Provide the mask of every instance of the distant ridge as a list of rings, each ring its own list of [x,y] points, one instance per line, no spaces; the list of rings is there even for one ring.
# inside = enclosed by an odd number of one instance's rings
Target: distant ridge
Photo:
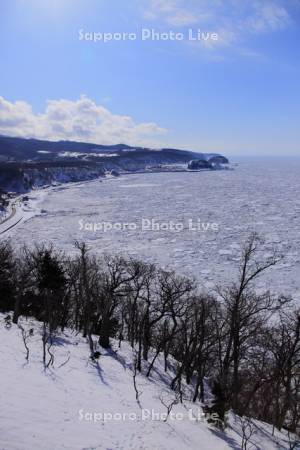
[[[192,150],[181,150],[173,148],[163,148],[158,150],[149,148],[131,146],[122,143],[114,145],[105,145],[61,140],[56,142],[52,141],[15,137],[4,136],[0,135],[0,161],[5,162],[46,162],[78,161],[103,162],[109,157],[118,160],[126,158],[131,161],[135,159],[139,160],[143,157],[153,163],[157,160],[157,164],[164,163],[186,163],[193,159],[208,159],[216,154],[210,154],[195,152]]]

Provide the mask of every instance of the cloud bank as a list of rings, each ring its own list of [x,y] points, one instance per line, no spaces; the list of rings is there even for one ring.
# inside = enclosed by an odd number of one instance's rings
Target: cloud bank
[[[159,138],[168,131],[152,122],[137,123],[129,116],[114,114],[106,108],[98,104],[83,94],[78,100],[74,101],[64,99],[48,101],[44,113],[40,114],[34,114],[31,105],[23,101],[11,102],[0,96],[0,134],[14,136],[52,140],[71,140],[109,145],[124,142],[128,144],[154,146],[159,143]]]

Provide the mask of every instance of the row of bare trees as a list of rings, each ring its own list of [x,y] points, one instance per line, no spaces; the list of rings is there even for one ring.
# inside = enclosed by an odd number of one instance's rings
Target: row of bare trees
[[[43,323],[43,340],[44,362],[51,363],[51,345],[56,332],[68,327],[80,332],[88,339],[92,357],[94,349],[93,339],[97,336],[101,347],[109,347],[113,337],[120,343],[126,339],[134,349],[136,369],[150,377],[159,356],[163,358],[165,370],[173,374],[171,387],[181,399],[183,381],[193,386],[193,401],[208,402],[207,391],[214,393],[214,401],[207,408],[218,413],[220,420],[224,420],[226,411],[231,408],[242,416],[246,415],[269,422],[280,429],[285,427],[294,432],[300,429],[300,312],[292,300],[283,296],[274,296],[268,291],[258,293],[255,289],[255,280],[282,259],[275,251],[270,258],[261,257],[262,242],[257,235],[252,235],[245,244],[241,257],[237,281],[217,288],[213,295],[199,290],[195,281],[141,261],[115,256],[96,257],[84,243],[76,243],[77,254],[70,258],[51,247],[38,246],[33,249],[24,248],[15,253],[8,242],[0,244],[0,311],[13,311],[13,322],[18,323],[19,316],[34,316]]]

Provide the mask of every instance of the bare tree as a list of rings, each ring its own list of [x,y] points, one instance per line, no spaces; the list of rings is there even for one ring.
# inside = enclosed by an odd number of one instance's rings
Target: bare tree
[[[241,447],[242,445],[242,450],[249,450],[251,443],[250,438],[254,435],[255,431],[255,426],[254,428],[253,424],[249,418],[245,417],[241,416],[243,417],[239,417],[240,425],[241,423],[242,438],[242,442]]]
[[[140,397],[142,393],[138,390],[136,378],[137,378],[138,368],[138,364],[136,352],[134,352],[133,363],[133,384],[135,392],[135,397],[138,405],[141,410],[142,407],[140,401]]]
[[[159,397],[161,403],[166,409],[167,410],[165,419],[162,421],[167,422],[168,419],[174,406],[178,404],[180,400],[178,394],[176,394],[174,399],[169,403],[166,403],[166,402],[162,396]]]
[[[279,262],[282,257],[274,250],[272,256],[261,260],[259,253],[262,243],[261,239],[254,233],[248,240],[243,250],[240,268],[239,281],[227,288],[218,288],[218,293],[223,301],[225,327],[224,328],[225,333],[222,338],[225,343],[222,357],[221,376],[221,381],[225,390],[232,396],[231,404],[236,410],[238,407],[238,397],[241,381],[239,374],[241,362],[241,355],[244,354],[248,343],[252,336],[257,336],[260,332],[261,326],[267,322],[275,312],[279,310],[289,299],[281,297],[274,297],[268,292],[257,295],[253,289],[252,283],[265,271]],[[232,378],[230,378],[232,368]]]
[[[21,324],[18,324],[19,329],[21,330],[22,336],[23,341],[26,352],[26,356],[25,358],[27,362],[29,359],[29,349],[28,344],[27,342],[29,337],[33,335],[33,329],[31,329],[28,331],[25,330]]]

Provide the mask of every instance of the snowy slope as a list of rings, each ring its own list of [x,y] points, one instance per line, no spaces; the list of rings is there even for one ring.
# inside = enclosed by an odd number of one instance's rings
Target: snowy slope
[[[241,443],[239,420],[231,415],[228,428],[225,434],[216,430],[205,422],[192,420],[189,408],[193,409],[194,417],[202,412],[201,408],[185,399],[183,404],[175,405],[171,413],[182,414],[184,419],[169,418],[166,423],[163,416],[150,419],[149,415],[166,413],[166,409],[162,404],[160,398],[168,405],[175,395],[167,386],[172,374],[166,374],[159,360],[150,380],[141,375],[136,378],[142,410],[137,404],[133,384],[132,359],[132,351],[128,344],[123,343],[120,350],[114,341],[113,351],[108,352],[100,348],[102,354],[97,365],[89,359],[89,350],[85,339],[68,331],[58,336],[54,350],[55,359],[53,368],[44,370],[41,362],[42,350],[39,322],[20,320],[25,329],[34,328],[34,334],[29,340],[30,356],[27,364],[20,329],[14,324],[8,330],[5,326],[4,315],[0,315],[0,378],[1,382],[0,401],[0,450],[114,449],[118,450],[141,449],[200,449],[207,450],[240,449]],[[255,428],[256,432],[252,439],[254,445],[248,448],[267,450],[289,448],[287,440],[284,435],[277,433],[277,439],[271,437],[271,426],[256,423]],[[100,415],[105,413],[115,415],[112,421],[108,415],[105,421],[100,419]],[[124,416],[122,421],[116,412]],[[187,386],[184,396],[188,396]]]

